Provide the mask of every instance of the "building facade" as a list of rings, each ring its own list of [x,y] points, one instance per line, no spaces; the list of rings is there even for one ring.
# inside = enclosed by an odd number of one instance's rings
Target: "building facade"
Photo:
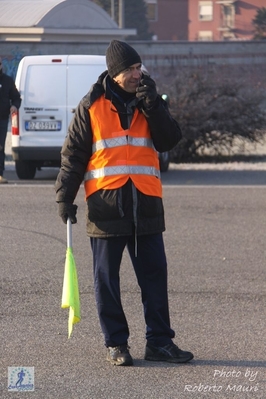
[[[248,0],[244,1],[240,0],[189,0],[189,21],[190,19],[188,37],[190,41],[199,40],[221,41],[226,40],[252,40],[254,33],[254,29],[252,22],[259,8],[263,7],[263,2],[266,7],[266,0]]]
[[[188,40],[188,12],[189,0],[145,0],[147,8],[147,16],[149,23],[149,29],[153,34],[153,40],[164,40],[179,41]]]
[[[199,41],[251,40],[254,35],[254,28],[252,22],[259,8],[266,7],[266,0],[146,0],[147,12],[150,30],[153,34],[154,40],[167,40],[178,41],[182,40]]]

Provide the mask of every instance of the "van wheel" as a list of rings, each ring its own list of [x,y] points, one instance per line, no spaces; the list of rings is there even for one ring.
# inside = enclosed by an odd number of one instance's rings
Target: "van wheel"
[[[21,179],[29,180],[34,178],[36,173],[36,166],[33,162],[27,161],[15,161],[16,172],[18,177]]]

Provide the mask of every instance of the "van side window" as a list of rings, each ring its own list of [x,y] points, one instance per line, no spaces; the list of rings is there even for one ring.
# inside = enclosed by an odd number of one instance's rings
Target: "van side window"
[[[66,93],[66,77],[63,66],[59,65],[32,65],[28,67],[25,87],[24,100],[24,105],[28,107],[36,107],[45,105],[51,107],[56,106],[60,106],[65,105]]]

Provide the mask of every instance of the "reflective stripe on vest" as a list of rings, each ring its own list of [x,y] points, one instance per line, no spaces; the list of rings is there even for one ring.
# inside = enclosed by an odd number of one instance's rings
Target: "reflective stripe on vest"
[[[84,178],[85,181],[97,178],[114,175],[131,174],[140,174],[144,175],[155,176],[160,179],[160,171],[159,171],[153,167],[145,166],[131,166],[125,165],[123,166],[111,166],[89,171],[85,173]]]
[[[155,149],[153,143],[151,139],[141,138],[136,138],[129,136],[123,136],[121,137],[120,137],[109,139],[100,140],[93,144],[92,149],[92,153],[93,153],[102,149],[107,148],[112,148],[120,146],[130,145],[135,146],[144,146]]]
[[[92,154],[87,166],[86,172],[84,178],[84,182],[86,197],[101,189],[116,189],[123,186],[130,178],[138,190],[147,195],[162,197],[162,187],[160,179],[160,173],[158,155],[154,147],[147,121],[143,114],[136,109],[131,122],[130,128],[126,130],[122,129],[120,122],[119,114],[110,112],[110,102],[103,96],[96,100],[88,111],[90,115],[92,138]]]

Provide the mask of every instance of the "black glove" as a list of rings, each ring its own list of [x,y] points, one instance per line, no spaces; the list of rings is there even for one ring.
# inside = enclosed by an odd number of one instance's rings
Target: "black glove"
[[[77,221],[76,215],[78,206],[71,203],[59,202],[59,215],[62,219],[65,224],[67,224],[67,219],[69,218],[72,224],[78,223],[77,222]]]
[[[155,82],[150,78],[144,78],[140,81],[140,85],[136,90],[136,96],[139,100],[143,99],[144,107],[150,108],[154,105],[158,95]]]

